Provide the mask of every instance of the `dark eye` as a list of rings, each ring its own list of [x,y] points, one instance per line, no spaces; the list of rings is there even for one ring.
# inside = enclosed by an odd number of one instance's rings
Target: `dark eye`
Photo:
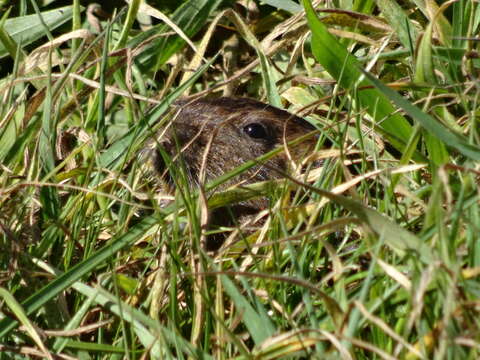
[[[264,126],[262,124],[256,123],[252,123],[247,125],[243,128],[243,131],[250,137],[256,139],[267,139],[268,135],[266,130]]]

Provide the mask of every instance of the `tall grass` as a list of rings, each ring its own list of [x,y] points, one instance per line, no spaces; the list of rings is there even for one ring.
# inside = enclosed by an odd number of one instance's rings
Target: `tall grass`
[[[0,24],[0,251],[1,281],[0,358],[206,358],[251,358],[388,359],[399,358],[476,359],[480,351],[480,285],[479,136],[478,39],[480,8],[476,2],[382,1],[295,2],[290,0],[238,2],[215,0],[186,0],[173,11],[134,0],[105,18],[94,7],[82,8],[77,0],[70,6],[21,1],[0,3],[3,14]],[[319,148],[310,160],[324,158],[323,167],[288,173],[283,180],[214,191],[220,184],[256,164],[251,161],[200,189],[190,189],[181,169],[170,169],[177,185],[175,194],[160,194],[157,179],[140,153],[147,142],[171,119],[170,105],[181,95],[250,96],[298,113],[318,128]],[[269,205],[247,232],[244,223],[218,228],[207,226],[208,212],[260,194],[269,198]],[[220,250],[208,253],[203,246],[206,237],[222,231],[228,239]]]

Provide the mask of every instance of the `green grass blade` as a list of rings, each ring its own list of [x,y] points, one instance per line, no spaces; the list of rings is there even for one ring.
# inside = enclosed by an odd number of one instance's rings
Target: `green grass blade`
[[[380,9],[382,14],[388,22],[388,24],[394,28],[396,36],[397,36],[402,44],[406,49],[410,49],[410,52],[413,53],[414,49],[413,47],[418,35],[416,30],[414,26],[408,17],[405,12],[397,2],[392,0],[377,0],[376,2]]]
[[[232,11],[228,13],[229,18],[234,22],[236,26],[240,31],[245,40],[255,49],[259,58],[264,89],[269,103],[277,107],[282,107],[280,97],[278,93],[274,76],[273,70],[269,63],[268,59],[263,50],[262,46],[248,27],[238,14]]]
[[[437,83],[434,71],[434,67],[432,55],[432,32],[433,26],[431,22],[427,27],[427,28],[421,39],[417,54],[415,74],[414,81],[417,83],[427,83],[432,85]]]
[[[7,141],[3,142],[0,141],[2,143],[2,147],[0,151],[0,162],[7,164],[13,161],[13,160],[22,156],[25,148],[28,144],[32,142],[34,138],[37,134],[38,129],[41,123],[41,118],[37,118],[30,122],[30,123],[18,137],[13,137],[10,139],[15,139],[11,147]],[[3,139],[3,136],[0,136],[0,139]]]
[[[371,82],[377,88],[394,103],[408,114],[431,134],[441,140],[444,144],[457,150],[467,157],[475,161],[480,161],[480,147],[470,144],[467,138],[442,124],[429,115],[423,112],[417,107],[404,98],[396,92],[385,85],[378,80],[372,75],[366,72],[364,72]]]
[[[39,141],[39,151],[41,174],[44,175],[49,174],[55,167],[55,148],[57,132],[56,114],[52,111],[53,105],[52,85],[50,74],[51,76],[51,67],[50,65],[45,99],[43,105],[43,112],[40,136]],[[40,190],[40,202],[41,200],[44,215],[53,221],[57,221],[59,217],[59,203],[60,205],[57,189],[50,187],[42,187]],[[47,55],[50,56],[49,60],[51,63],[51,52]]]
[[[357,84],[362,74],[360,70],[360,63],[346,50],[344,46],[331,35],[325,25],[320,22],[309,0],[303,0],[308,22],[312,33],[312,50],[318,62],[329,72],[331,76],[337,80],[341,87],[348,90],[357,86],[372,85],[369,81],[363,80],[361,84]],[[368,112],[379,124],[380,128],[384,130],[390,142],[399,150],[403,150],[411,135],[411,127],[406,119],[399,114],[394,114],[395,110],[385,96],[376,89],[365,89],[358,92],[357,96],[361,107],[366,107]]]
[[[101,287],[97,288],[92,287],[80,282],[74,282],[72,286],[76,291],[87,297],[87,302],[91,302],[100,305],[104,308],[108,308],[110,312],[116,315],[132,325],[137,335],[144,346],[152,352],[153,358],[160,358],[159,340],[163,340],[163,336],[168,341],[172,343],[180,343],[184,352],[188,354],[201,354],[202,358],[207,359],[211,359],[207,354],[201,353],[178,334],[174,333],[162,326],[156,321],[145,314],[141,311],[120,300],[117,296],[108,292]],[[94,344],[91,348],[89,343],[82,343],[76,342],[75,345],[80,346],[86,350],[90,350],[102,352],[125,352],[124,348],[116,347],[110,347],[101,343],[97,348]],[[45,270],[58,276],[62,275],[59,271],[42,262],[37,262],[38,265]],[[71,341],[67,341],[66,346],[72,345]]]
[[[12,39],[8,32],[6,32],[5,28],[5,24],[10,11],[6,11],[8,12],[5,12],[0,20],[0,56],[1,58],[2,50],[2,46],[5,53],[4,55],[9,54],[14,59],[15,59],[18,49],[16,42]],[[23,58],[23,53],[21,59],[22,60]]]
[[[30,314],[42,307],[46,302],[50,300],[97,267],[104,264],[106,260],[125,247],[130,245],[139,239],[147,235],[157,223],[157,219],[153,217],[147,217],[133,227],[126,233],[120,236],[85,260],[75,265],[69,270],[48,284],[36,293],[30,297],[22,304],[27,314]],[[5,336],[16,326],[17,321],[7,317],[0,321],[0,338]]]
[[[104,354],[110,353],[125,354],[125,350],[122,348],[117,346],[105,344],[99,344],[90,342],[86,342],[71,340],[66,340],[65,348],[71,349],[88,351],[89,354],[94,353],[100,353]]]
[[[129,1],[129,5],[127,14],[127,18],[125,19],[123,28],[117,43],[113,49],[117,50],[124,47],[128,39],[132,26],[134,22],[139,8],[142,0],[133,0]]]
[[[425,263],[429,263],[433,259],[432,249],[425,244],[417,237],[397,224],[387,218],[376,211],[365,206],[357,202],[342,196],[335,195],[326,191],[315,189],[321,194],[336,203],[343,206],[355,214],[359,219],[370,227],[378,236],[382,240],[401,255],[403,255],[408,251],[416,252]]]
[[[71,19],[73,12],[73,6],[68,6],[60,8],[43,12],[42,13],[42,20],[35,14],[15,18],[7,19],[4,26],[9,35],[17,44],[20,43],[24,46],[28,45],[47,34],[47,31],[52,31]],[[3,43],[0,43],[0,58],[8,55],[9,53]],[[47,27],[47,30],[44,25],[44,23]]]
[[[186,35],[192,37],[201,29],[212,14],[219,6],[225,3],[229,3],[229,0],[190,0],[181,5],[175,12],[171,19]],[[175,53],[184,46],[185,41],[178,36],[169,36],[167,37],[161,37],[152,41],[148,47],[136,58],[137,63],[142,71],[154,71],[163,64]],[[171,31],[167,25],[161,24],[137,36],[128,42],[129,47],[135,46],[154,36]]]
[[[251,306],[250,301],[247,300],[237,288],[233,282],[226,276],[222,274],[221,278],[225,291],[231,298],[236,306],[236,311],[242,315],[243,321],[254,341],[258,345],[262,343],[267,337],[272,336],[275,332],[275,328],[268,318],[259,313]]]
[[[25,328],[28,334],[45,354],[49,354],[39,335],[37,331],[25,312],[21,305],[17,302],[13,295],[4,288],[0,287],[0,296],[5,302],[5,303]],[[47,357],[51,359],[51,355]]]
[[[278,9],[284,10],[293,14],[295,14],[301,11],[302,11],[302,7],[295,2],[290,0],[263,0],[262,2]]]

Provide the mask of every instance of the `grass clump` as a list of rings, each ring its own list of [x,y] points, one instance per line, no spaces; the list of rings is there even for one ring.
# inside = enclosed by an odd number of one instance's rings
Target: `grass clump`
[[[105,18],[96,6],[82,8],[77,0],[60,9],[61,4],[21,1],[9,10],[6,2],[0,4],[5,11],[0,24],[0,245],[1,286],[0,359],[41,357],[50,358],[333,358],[358,359],[383,358],[478,358],[480,349],[479,310],[480,241],[478,99],[478,3],[465,1],[442,4],[394,1],[323,4],[290,1],[238,2],[215,0],[190,0],[176,6],[131,1],[127,8],[115,7]],[[311,157],[324,159],[324,167],[290,174],[282,181],[255,184],[214,192],[215,187],[252,164],[246,165],[207,185],[205,192],[190,189],[180,170],[170,172],[177,184],[176,194],[160,200],[156,181],[139,155],[145,144],[169,120],[169,107],[180,95],[252,96],[303,116],[319,130],[319,150]],[[269,197],[269,204],[253,231],[238,231],[245,224],[217,229],[207,227],[207,211],[246,199],[254,193]],[[202,245],[206,236],[222,230],[230,237],[218,252],[208,253]]]

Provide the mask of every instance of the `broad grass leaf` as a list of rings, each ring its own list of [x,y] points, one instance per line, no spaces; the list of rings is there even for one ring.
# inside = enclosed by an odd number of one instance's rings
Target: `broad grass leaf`
[[[394,103],[408,114],[432,135],[439,139],[446,145],[455,149],[467,157],[475,161],[480,161],[480,149],[479,147],[469,143],[468,139],[464,136],[447,127],[428,114],[425,113],[400,95],[395,91],[391,89],[382,83],[372,75],[366,72],[365,75],[369,78],[372,83],[377,88]]]
[[[18,45],[25,46],[47,34],[47,30],[44,25],[51,31],[65,23],[67,21],[71,19],[73,12],[73,6],[68,6],[47,11],[41,13],[42,19],[36,14],[7,19],[4,26],[5,30]],[[0,58],[7,56],[9,53],[3,43],[0,42]]]
[[[240,314],[242,314],[242,318],[243,322],[247,328],[255,343],[255,344],[259,345],[267,338],[271,336],[275,333],[275,328],[273,324],[267,316],[265,310],[258,312],[252,307],[249,300],[245,298],[232,281],[226,275],[221,275],[221,280],[226,293],[230,296],[236,307],[236,311]]]
[[[437,81],[434,69],[435,68],[432,54],[432,35],[433,23],[429,23],[424,34],[421,38],[417,53],[414,80],[416,83],[433,85],[437,84]],[[444,144],[437,138],[428,133],[425,135],[425,142],[429,155],[429,160],[437,166],[439,166],[449,161],[449,156]]]
[[[432,28],[433,26],[431,22],[427,27],[427,28],[421,39],[416,58],[415,75],[414,79],[416,83],[421,83],[436,84],[437,82],[434,71],[434,67],[432,55]]]
[[[443,13],[446,9],[452,2],[448,2],[442,3],[440,7],[436,1],[431,0],[427,0],[424,2],[416,1],[416,2],[430,21],[430,24],[435,23],[435,32],[442,45],[447,46],[452,46],[452,27],[448,20]],[[425,5],[424,9],[422,5]]]
[[[318,18],[309,0],[303,0],[308,22],[312,33],[312,50],[316,59],[329,73],[332,77],[336,79],[342,88],[349,90],[359,86],[366,86],[371,85],[370,81],[364,80],[359,83],[362,74],[360,63],[348,52],[344,46],[331,35],[326,27]],[[395,109],[384,95],[376,89],[365,89],[357,92],[355,100],[359,100],[359,107],[365,108],[369,114],[379,125],[392,145],[402,152],[412,133],[411,127],[407,120],[401,115],[395,113]]]
[[[429,156],[429,160],[437,167],[447,163],[450,161],[450,156],[448,150],[443,142],[436,137],[429,133],[426,133],[424,138],[427,149]]]
[[[278,9],[284,10],[293,14],[295,14],[301,11],[302,11],[302,7],[298,4],[295,2],[291,0],[263,0],[262,2]]]
[[[382,14],[388,22],[390,26],[394,29],[396,35],[402,44],[406,49],[409,49],[412,54],[414,50],[414,45],[418,36],[417,31],[413,24],[405,13],[405,12],[397,2],[392,0],[377,0],[376,3],[380,9]]]

